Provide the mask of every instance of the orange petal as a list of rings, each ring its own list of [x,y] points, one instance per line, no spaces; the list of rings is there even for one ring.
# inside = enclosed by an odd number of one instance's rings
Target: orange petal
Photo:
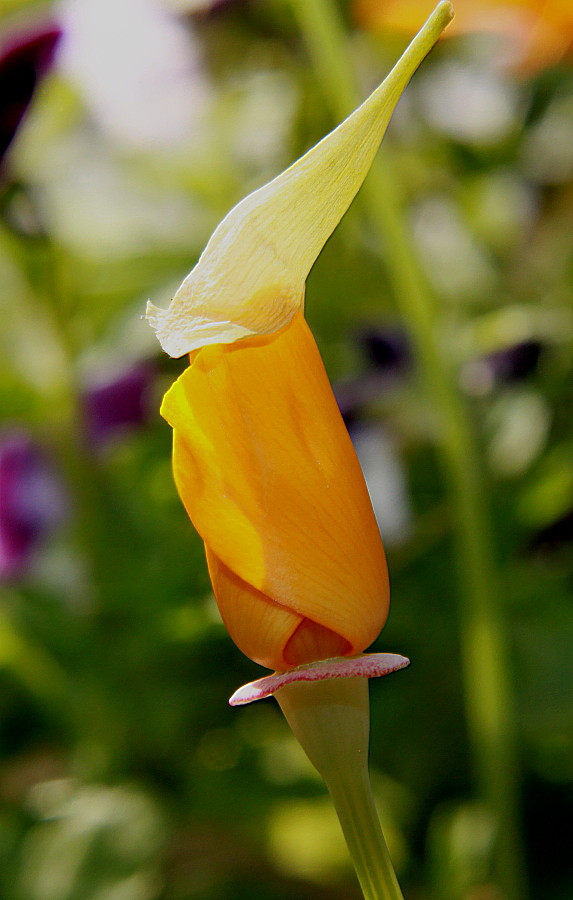
[[[388,609],[388,580],[382,544],[360,467],[336,404],[316,344],[301,314],[297,314],[286,328],[272,336],[250,338],[235,344],[205,346],[165,397],[161,412],[174,428],[174,473],[177,486],[191,519],[213,555],[237,577],[270,600],[302,619],[307,619],[335,633],[350,653],[360,652],[374,640],[384,624]],[[300,664],[283,655],[295,628],[290,627],[281,631],[271,655],[264,646],[252,658],[271,658],[276,669]],[[253,628],[252,613],[232,615],[232,624],[228,603],[223,602],[232,635],[240,647],[245,645]],[[276,658],[275,648],[281,645],[281,659]]]

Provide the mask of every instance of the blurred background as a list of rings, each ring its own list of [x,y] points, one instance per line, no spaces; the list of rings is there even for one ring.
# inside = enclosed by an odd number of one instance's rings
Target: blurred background
[[[272,177],[328,131],[337,120],[335,79],[320,64],[328,16],[333,17],[361,98],[380,81],[432,8],[432,0],[309,0],[305,8],[329,13],[313,21],[291,0],[66,0],[60,3],[1,0],[0,16],[0,896],[9,900],[291,900],[357,900],[359,893],[328,797],[271,700],[233,711],[226,700],[239,685],[265,673],[236,649],[219,621],[200,545],[176,494],[170,472],[171,431],[157,413],[161,396],[186,364],[164,356],[143,316],[147,299],[165,307],[222,216],[243,196]],[[456,23],[413,79],[394,116],[385,144],[392,183],[400,186],[402,220],[432,305],[432,354],[400,301],[392,243],[370,218],[376,189],[359,198],[324,250],[309,279],[307,313],[364,468],[389,557],[393,596],[390,619],[375,648],[407,654],[413,666],[372,685],[372,777],[390,848],[407,900],[499,900],[506,897],[491,874],[492,821],[480,791],[479,725],[472,727],[465,595],[472,592],[455,533],[474,521],[474,541],[492,557],[481,595],[495,582],[495,610],[488,620],[503,650],[504,682],[487,681],[489,709],[509,698],[514,713],[505,717],[512,754],[499,778],[514,785],[530,898],[572,898],[573,770],[573,355],[573,12],[567,0],[459,0]],[[456,454],[461,485],[466,454],[475,496],[465,512],[448,471],[448,434],[438,412],[445,403],[453,423],[464,413]]]

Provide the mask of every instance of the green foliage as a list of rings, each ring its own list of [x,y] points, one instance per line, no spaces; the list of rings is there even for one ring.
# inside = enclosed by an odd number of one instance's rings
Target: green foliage
[[[215,609],[201,547],[171,484],[169,430],[158,414],[160,397],[185,364],[163,358],[142,316],[148,297],[164,307],[222,215],[243,195],[281,169],[333,124],[286,5],[254,2],[230,4],[215,15],[180,15],[203,87],[196,118],[172,142],[130,140],[113,129],[64,67],[50,73],[40,87],[5,160],[1,190],[0,249],[0,402],[3,432],[24,428],[45,451],[64,490],[66,514],[47,532],[19,575],[0,584],[0,894],[7,900],[209,900],[358,897],[349,862],[337,849],[334,813],[324,806],[324,790],[300,754],[272,700],[231,711],[226,700],[237,686],[262,674],[231,643]],[[482,133],[468,119],[436,112],[437,86],[477,70],[475,46],[443,43],[415,78],[388,135],[407,200],[413,240],[439,301],[438,334],[470,413],[490,504],[518,710],[524,829],[533,897],[567,898],[573,890],[567,841],[573,816],[572,589],[573,248],[571,244],[573,173],[570,133],[573,75],[566,66],[525,81],[499,74],[488,59],[480,61],[489,78]],[[464,707],[459,638],[459,586],[454,569],[451,503],[436,457],[436,419],[415,364],[376,377],[356,338],[366,328],[409,330],[397,313],[385,262],[385,252],[357,204],[332,238],[309,278],[307,313],[334,383],[377,385],[360,404],[359,415],[389,441],[394,469],[380,469],[382,479],[404,478],[405,494],[390,493],[387,516],[406,510],[402,534],[387,542],[394,597],[391,616],[376,648],[407,654],[412,667],[372,687],[372,757],[388,839],[407,897],[460,900],[489,878],[483,867],[492,826],[475,793]],[[95,384],[145,359],[155,366],[144,421],[101,445],[86,436],[86,397]],[[362,83],[372,85],[386,72],[393,43],[357,30],[348,11],[348,38]],[[488,362],[519,343],[540,347],[538,363],[510,378]],[[32,21],[32,4],[10,0],[23,22]],[[6,13],[0,23],[6,34],[14,21]]]

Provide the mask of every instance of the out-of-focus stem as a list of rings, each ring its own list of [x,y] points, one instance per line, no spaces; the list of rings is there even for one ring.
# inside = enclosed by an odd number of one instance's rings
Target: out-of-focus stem
[[[519,826],[518,772],[512,692],[510,688],[503,617],[500,611],[500,587],[492,545],[491,526],[486,499],[487,494],[466,405],[458,390],[455,372],[442,348],[436,324],[439,320],[437,305],[419,263],[405,219],[399,183],[388,148],[383,146],[361,193],[369,215],[385,248],[385,263],[394,289],[395,301],[411,334],[423,382],[438,421],[437,436],[449,489],[461,587],[460,621],[467,717],[478,789],[495,820],[497,838],[494,864],[496,879],[506,900],[520,900],[525,894]],[[337,118],[345,117],[358,103],[358,93],[348,52],[344,27],[331,0],[290,0],[330,107]]]
[[[365,900],[403,900],[379,821],[371,789],[368,771],[369,716],[368,678],[339,679],[294,683],[279,689],[275,695],[293,731],[310,760],[326,783],[337,813]]]

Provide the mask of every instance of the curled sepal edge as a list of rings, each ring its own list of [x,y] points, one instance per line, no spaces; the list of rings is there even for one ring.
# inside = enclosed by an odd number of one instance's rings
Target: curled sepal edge
[[[231,697],[228,703],[232,706],[245,705],[270,696],[285,685],[300,682],[308,682],[344,678],[363,677],[367,678],[380,677],[407,667],[410,663],[409,659],[398,654],[388,653],[376,653],[372,654],[364,654],[354,657],[340,657],[322,660],[301,666],[283,673],[275,673],[241,686]]]

